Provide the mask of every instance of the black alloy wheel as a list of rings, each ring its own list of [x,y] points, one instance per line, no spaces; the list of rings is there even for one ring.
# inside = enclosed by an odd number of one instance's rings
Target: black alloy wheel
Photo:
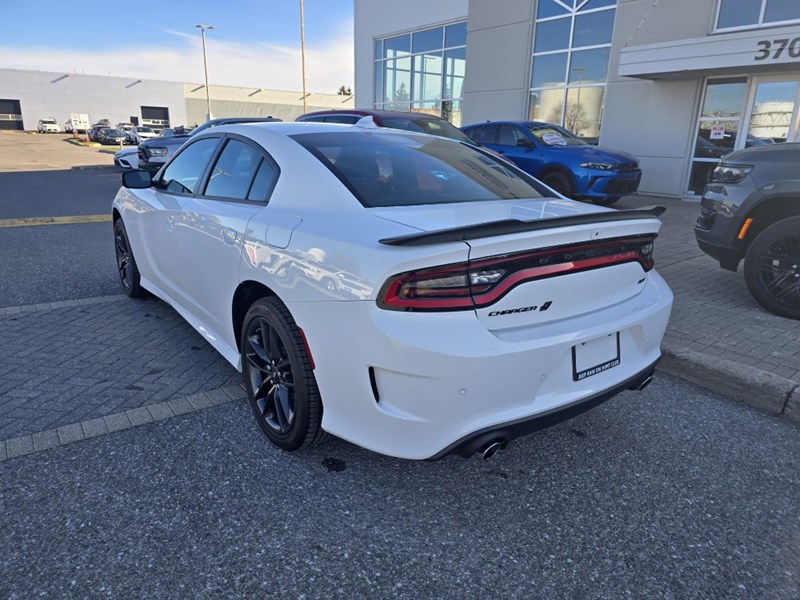
[[[122,219],[115,220],[114,227],[114,240],[116,259],[118,272],[123,290],[125,294],[131,297],[145,297],[146,291],[140,286],[140,275]]]
[[[794,319],[800,319],[800,217],[793,217],[778,222],[768,227],[755,238],[748,249],[745,259],[744,273],[747,286],[754,299],[766,309],[778,315]]]
[[[286,307],[274,297],[259,299],[250,308],[245,319],[241,340],[242,370],[250,404],[259,425],[268,438],[279,448],[289,451],[299,450],[319,444],[329,436],[321,429],[322,404],[311,365],[311,361],[300,332]]]
[[[573,194],[573,187],[572,182],[566,174],[559,172],[550,172],[542,177],[541,181],[565,197],[571,198]]]

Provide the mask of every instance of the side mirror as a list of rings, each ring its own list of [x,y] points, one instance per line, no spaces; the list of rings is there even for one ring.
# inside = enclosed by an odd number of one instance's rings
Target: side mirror
[[[534,144],[527,138],[521,138],[517,140],[517,144],[515,144],[519,147],[525,147],[530,148],[534,147]]]
[[[131,171],[127,171],[122,174],[122,185],[127,188],[134,189],[145,189],[152,186],[152,175],[149,171],[141,170],[133,170]]]

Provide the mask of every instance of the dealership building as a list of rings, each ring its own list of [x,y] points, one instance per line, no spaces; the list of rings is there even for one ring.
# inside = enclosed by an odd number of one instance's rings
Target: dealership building
[[[133,77],[119,77],[10,69],[0,69],[0,129],[36,130],[39,119],[53,117],[63,126],[73,113],[87,114],[92,123],[107,117],[112,124],[124,122],[157,127],[201,124],[206,121],[207,105],[206,87],[202,84],[141,79]],[[272,116],[286,121],[292,120],[304,112],[302,92],[269,90],[256,87],[241,87],[209,85],[211,113],[214,117],[247,116]],[[353,107],[353,97],[334,94],[309,93],[306,97],[307,111]]]
[[[639,192],[676,197],[698,197],[717,160],[731,150],[757,145],[798,141],[798,109],[800,105],[800,0],[436,0],[405,0],[400,9],[387,10],[385,3],[374,0],[355,0],[355,105],[436,113],[458,125],[497,120],[538,120],[557,123],[600,145],[625,150],[640,158],[643,174]]]

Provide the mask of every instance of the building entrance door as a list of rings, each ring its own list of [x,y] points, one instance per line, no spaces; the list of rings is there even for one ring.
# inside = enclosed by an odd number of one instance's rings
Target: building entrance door
[[[721,158],[733,151],[749,147],[780,143],[800,141],[800,75],[785,76],[759,76],[708,80],[699,119],[688,187],[689,194],[701,195],[711,173]]]

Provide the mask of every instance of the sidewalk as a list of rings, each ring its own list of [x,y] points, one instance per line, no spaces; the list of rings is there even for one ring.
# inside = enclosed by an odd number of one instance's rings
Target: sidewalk
[[[783,416],[800,424],[800,322],[773,315],[760,307],[748,292],[741,269],[736,273],[722,270],[715,261],[700,251],[694,239],[693,225],[699,213],[699,203],[695,202],[644,196],[631,196],[620,201],[614,208],[627,209],[653,205],[663,205],[668,209],[661,217],[663,226],[655,247],[656,268],[672,287],[675,297],[672,315],[663,343],[664,357],[659,367],[666,372],[773,414]]]

